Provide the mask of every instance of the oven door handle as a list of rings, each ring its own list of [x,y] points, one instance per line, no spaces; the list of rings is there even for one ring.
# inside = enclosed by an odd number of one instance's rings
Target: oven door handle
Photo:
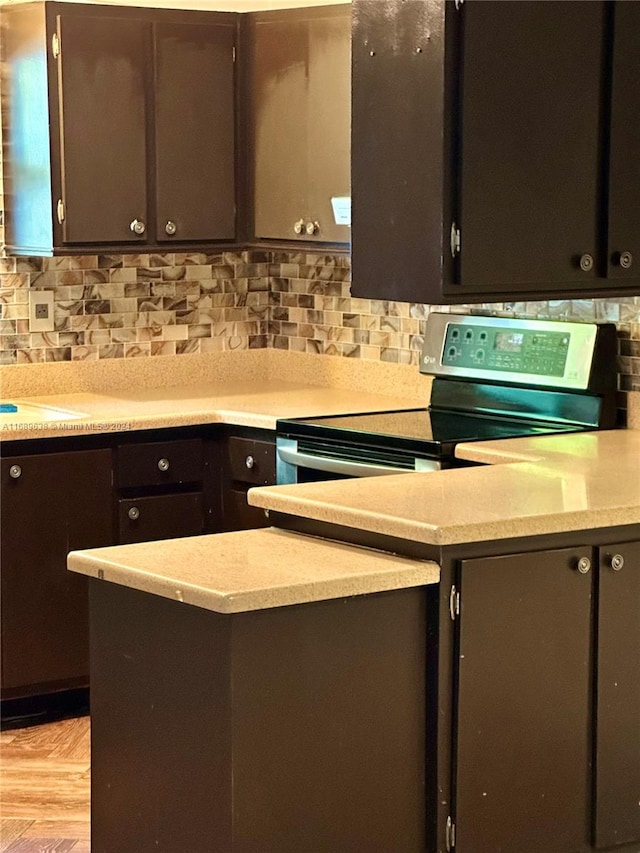
[[[283,447],[278,447],[278,456],[286,463],[299,467],[356,477],[373,476],[397,473],[409,473],[411,469],[357,462],[316,456]]]

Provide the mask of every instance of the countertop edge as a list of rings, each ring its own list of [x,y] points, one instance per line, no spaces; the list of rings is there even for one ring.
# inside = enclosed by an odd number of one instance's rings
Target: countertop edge
[[[313,549],[315,543],[321,543],[323,552],[333,544],[343,553],[346,546],[374,560],[377,553],[387,562],[397,559],[397,565],[363,574],[358,573],[314,580],[307,577],[297,581],[266,583],[260,586],[225,592],[209,586],[183,582],[176,570],[175,575],[160,575],[100,556],[100,549],[70,552],[67,561],[68,570],[81,575],[126,587],[222,614],[231,614],[303,604],[429,585],[439,583],[440,567],[436,562],[413,560],[342,543],[333,543],[286,531],[287,535],[296,537],[307,549]],[[145,543],[151,549],[157,548],[160,555],[164,542]],[[212,555],[215,550],[217,534],[210,534]],[[238,536],[256,531],[235,531]],[[188,550],[188,538],[183,546]],[[110,546],[110,551],[119,546]]]

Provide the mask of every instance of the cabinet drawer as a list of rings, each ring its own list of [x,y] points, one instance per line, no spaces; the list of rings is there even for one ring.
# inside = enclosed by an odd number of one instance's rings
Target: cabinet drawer
[[[168,485],[201,481],[203,470],[203,444],[201,439],[188,439],[182,440],[122,445],[117,448],[117,484],[119,488]]]
[[[128,499],[121,499],[118,503],[119,522],[118,527],[120,544],[184,537],[203,533],[203,498],[201,492],[196,492]]]
[[[275,443],[238,437],[230,437],[228,443],[230,478],[234,481],[255,485],[269,485],[275,483]]]

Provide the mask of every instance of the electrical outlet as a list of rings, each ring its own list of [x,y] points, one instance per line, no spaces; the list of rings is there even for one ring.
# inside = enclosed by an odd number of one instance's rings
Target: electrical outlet
[[[54,312],[53,308],[54,302],[53,295],[53,291],[35,291],[30,291],[29,298],[30,310],[29,314],[30,318],[29,328],[31,332],[45,332],[54,330]]]

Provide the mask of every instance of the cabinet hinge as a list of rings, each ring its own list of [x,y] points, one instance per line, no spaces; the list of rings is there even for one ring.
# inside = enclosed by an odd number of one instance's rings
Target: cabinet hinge
[[[65,217],[65,205],[63,200],[59,199],[57,203],[57,217],[59,224],[63,224]]]
[[[460,10],[464,2],[464,0],[454,0],[455,9],[458,11]]]
[[[450,240],[450,249],[452,257],[455,258],[458,253],[459,255],[461,248],[461,233],[455,222],[453,222],[451,227]]]
[[[60,38],[57,32],[54,32],[52,36],[51,45],[53,57],[56,59],[60,56],[60,52],[61,48],[60,43]]]
[[[453,622],[460,613],[460,593],[453,584],[450,591],[449,601],[449,605],[450,615]]]
[[[446,842],[446,850],[450,853],[455,847],[455,833],[456,829],[455,824],[452,820],[451,816],[448,816],[446,826],[445,838]]]

